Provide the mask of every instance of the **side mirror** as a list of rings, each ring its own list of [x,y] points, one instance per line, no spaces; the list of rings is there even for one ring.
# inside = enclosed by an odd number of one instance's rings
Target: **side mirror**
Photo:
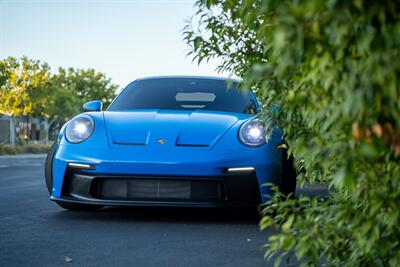
[[[102,109],[103,104],[102,103],[100,100],[94,100],[89,102],[88,102],[83,105],[83,108],[85,112],[88,111],[101,111]]]

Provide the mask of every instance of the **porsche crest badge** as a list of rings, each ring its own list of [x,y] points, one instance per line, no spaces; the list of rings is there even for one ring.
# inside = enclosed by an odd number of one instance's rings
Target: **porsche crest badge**
[[[160,139],[156,141],[158,142],[157,143],[161,145],[162,145],[166,144],[166,140]]]

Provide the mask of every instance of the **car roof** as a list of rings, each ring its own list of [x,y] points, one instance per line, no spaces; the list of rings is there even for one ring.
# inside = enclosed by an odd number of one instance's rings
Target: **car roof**
[[[150,80],[165,79],[195,79],[214,80],[231,81],[236,82],[241,82],[241,80],[236,78],[223,77],[213,76],[206,76],[186,75],[166,75],[164,76],[151,76],[138,78],[134,81]]]

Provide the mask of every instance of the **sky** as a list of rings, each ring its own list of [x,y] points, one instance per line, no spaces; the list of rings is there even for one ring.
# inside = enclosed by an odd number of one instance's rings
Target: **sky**
[[[187,18],[195,14],[194,0],[119,0],[22,0],[0,0],[0,59],[9,56],[20,57],[24,55],[30,58],[45,61],[51,66],[53,72],[57,71],[58,67],[92,68],[104,73],[122,88],[136,78],[157,75],[198,75],[229,76],[218,74],[215,70],[218,62],[203,63],[199,66],[187,56],[188,48],[183,41],[181,32]]]

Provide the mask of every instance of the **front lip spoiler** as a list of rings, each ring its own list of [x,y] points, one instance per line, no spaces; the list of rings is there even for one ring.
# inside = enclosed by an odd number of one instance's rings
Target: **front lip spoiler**
[[[88,199],[66,198],[65,197],[61,198],[52,196],[50,196],[50,200],[57,202],[71,203],[74,204],[96,205],[107,206],[136,206],[159,207],[196,207],[200,208],[221,207],[255,207],[255,203],[248,203],[226,202],[192,202],[184,201],[186,202],[178,201],[148,201],[116,200],[110,200]]]

